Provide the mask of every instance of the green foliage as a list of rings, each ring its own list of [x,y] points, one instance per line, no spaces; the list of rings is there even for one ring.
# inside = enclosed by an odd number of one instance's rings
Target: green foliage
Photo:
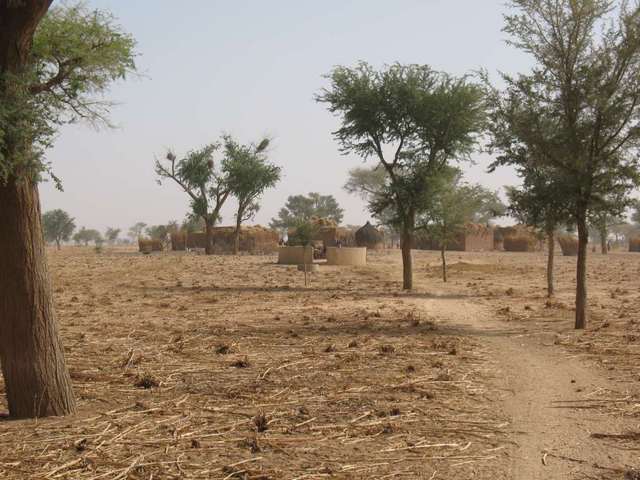
[[[137,223],[130,227],[129,231],[128,232],[128,236],[134,241],[135,241],[140,237],[147,226],[147,224],[143,222],[137,222]]]
[[[150,238],[154,240],[158,240],[162,242],[167,242],[168,240],[170,230],[167,225],[153,225],[155,226],[150,226],[146,228],[146,235]]]
[[[558,185],[569,207],[578,232],[579,246],[576,273],[576,329],[585,328],[587,323],[587,262],[588,222],[590,215],[619,215],[627,208],[629,193],[640,184],[640,66],[640,5],[623,2],[617,9],[611,0],[510,0],[515,13],[506,16],[505,32],[510,35],[512,44],[531,55],[535,61],[530,73],[514,76],[503,75],[505,90],[491,94],[492,113],[491,117],[492,147],[500,153],[495,165],[524,165],[528,162]]]
[[[264,139],[257,145],[241,145],[228,135],[223,137],[225,155],[222,167],[226,175],[228,188],[235,197],[238,203],[236,214],[237,225],[254,217],[260,207],[258,202],[264,191],[275,186],[281,177],[281,168],[267,161],[266,150],[270,143],[268,139]]]
[[[377,208],[375,212],[373,206],[384,203],[384,193],[389,187],[389,176],[387,172],[381,165],[369,168],[365,167],[358,167],[350,170],[347,181],[343,187],[348,193],[358,195],[370,205],[369,209],[379,225],[390,231],[397,231],[398,225],[395,216],[395,209],[393,205],[389,205],[386,209]]]
[[[84,227],[80,227],[82,228],[73,235],[73,241],[78,244],[83,243],[86,247],[90,242],[94,242],[95,245],[101,245],[104,241],[102,236],[98,230],[92,229],[87,229]]]
[[[312,217],[324,218],[332,220],[338,224],[342,221],[344,210],[340,208],[335,198],[331,195],[322,195],[318,193],[312,192],[307,195],[301,195],[289,196],[285,205],[279,212],[277,217],[271,220],[270,227],[274,229],[285,229],[309,222]]]
[[[520,188],[512,187],[507,187],[507,195],[510,203],[508,209],[510,214],[522,223],[531,226],[547,233],[555,231],[559,226],[571,224],[573,207],[564,192],[565,187],[559,179],[551,175],[543,169],[534,167],[527,163],[516,168],[523,180],[523,184]]]
[[[178,160],[173,152],[168,152],[165,161],[156,160],[155,167],[159,185],[165,179],[169,179],[177,183],[190,198],[192,212],[203,219],[207,224],[213,226],[220,218],[220,211],[231,192],[227,180],[225,172],[214,162],[214,154],[221,146],[217,143],[212,143],[201,148],[188,152],[186,156]]]
[[[61,242],[69,240],[75,229],[74,219],[66,212],[60,209],[56,209],[44,213],[42,217],[42,223],[44,232],[45,240],[49,242],[55,242],[59,247]]]
[[[200,232],[204,231],[205,225],[201,217],[198,216],[191,213],[192,214],[187,214],[180,226],[180,230],[187,233]]]
[[[327,104],[329,111],[340,117],[341,126],[334,134],[344,154],[354,153],[365,159],[374,157],[388,176],[379,190],[381,178],[363,178],[362,172],[356,172],[358,185],[356,189],[363,191],[363,187],[371,186],[370,181],[378,182],[375,193],[366,192],[371,212],[379,218],[383,218],[403,233],[405,248],[410,248],[416,216],[427,205],[442,172],[451,161],[468,158],[486,124],[484,89],[465,77],[458,78],[436,71],[425,65],[405,65],[395,64],[378,71],[363,62],[353,68],[337,67],[329,75],[330,86],[317,96],[317,101]],[[404,262],[405,288],[411,288],[410,254],[408,260]]]
[[[52,173],[50,167],[43,158],[44,152],[51,145],[59,125],[85,119],[93,123],[107,123],[107,114],[111,105],[102,95],[113,81],[124,78],[135,70],[134,55],[135,41],[117,25],[110,14],[97,10],[89,10],[83,3],[53,7],[40,23],[35,33],[32,46],[26,67],[18,74],[11,72],[0,73],[0,182],[11,176],[23,176],[39,180],[44,172]],[[50,175],[59,184],[57,177]]]
[[[537,62],[531,73],[514,77],[502,75],[507,85],[505,92],[494,92],[492,117],[493,147],[501,153],[495,165],[532,166],[558,185],[553,188],[560,192],[576,221],[584,223],[589,212],[606,212],[612,215],[620,214],[627,206],[628,193],[640,183],[640,157],[636,154],[640,139],[640,26],[637,21],[638,7],[628,8],[627,4],[619,10],[617,19],[612,18],[611,1],[605,0],[511,0],[518,13],[506,17],[505,31],[512,36],[512,44],[532,55]]]
[[[287,242],[289,246],[306,246],[311,245],[318,231],[318,227],[314,224],[310,222],[306,221],[299,221],[293,225],[293,232],[289,237]]]
[[[121,229],[110,227],[106,229],[105,234],[105,238],[108,242],[112,244],[115,243],[119,236],[121,231]]]
[[[395,154],[388,164],[392,166],[426,155],[441,164],[454,156],[462,157],[471,153],[484,120],[483,90],[465,77],[458,78],[436,71],[425,65],[406,65],[394,64],[378,72],[366,63],[360,63],[354,68],[338,66],[328,75],[331,85],[316,97],[317,101],[328,104],[329,111],[341,117],[342,125],[334,134],[344,153],[354,153],[364,158],[373,156],[383,161],[383,146],[396,144]]]
[[[504,214],[504,208],[496,208],[502,205],[495,193],[478,184],[470,184],[463,182],[461,170],[454,168],[449,168],[444,170],[433,184],[432,196],[418,219],[418,228],[426,229],[430,237],[436,240],[446,250],[447,246],[465,231],[465,226],[470,223],[486,223],[491,219]]]

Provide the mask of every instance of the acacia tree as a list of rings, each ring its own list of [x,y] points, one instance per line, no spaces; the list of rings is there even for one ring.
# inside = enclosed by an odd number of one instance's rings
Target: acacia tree
[[[174,180],[191,199],[191,206],[193,214],[203,219],[206,230],[206,243],[205,250],[208,255],[214,253],[213,238],[213,229],[221,217],[220,212],[226,201],[231,193],[225,172],[216,166],[214,159],[214,154],[220,147],[220,143],[212,143],[201,148],[188,152],[186,156],[179,160],[172,151],[167,153],[165,162],[155,160],[155,168],[159,184],[165,179]]]
[[[129,228],[128,235],[132,240],[133,241],[137,241],[137,240],[142,234],[147,226],[148,225],[144,222],[137,222]]]
[[[555,248],[556,240],[556,231],[560,226],[571,222],[571,206],[565,199],[563,193],[567,187],[560,179],[532,166],[528,163],[521,165],[518,171],[523,180],[523,185],[519,188],[512,187],[507,189],[507,195],[510,203],[508,212],[522,223],[533,227],[545,233],[547,240],[547,264],[546,273],[548,298],[555,294],[554,269]]]
[[[341,126],[334,134],[344,154],[355,153],[364,159],[375,158],[388,175],[388,183],[374,210],[380,212],[393,207],[395,222],[400,231],[403,263],[403,289],[412,289],[413,283],[411,251],[417,216],[425,196],[429,196],[429,183],[452,161],[466,158],[475,145],[477,137],[483,130],[485,117],[483,89],[465,77],[459,78],[435,71],[424,65],[393,65],[377,72],[365,62],[353,68],[337,67],[328,75],[331,85],[317,96],[317,101],[328,104],[328,110],[341,118]]]
[[[478,184],[469,184],[462,181],[462,174],[460,170],[455,168],[444,169],[437,182],[433,183],[431,195],[418,218],[418,227],[427,231],[431,239],[436,240],[440,248],[443,281],[447,283],[447,273],[446,252],[449,244],[464,235],[468,224],[472,222],[479,223],[488,223],[491,219],[504,214],[506,209],[495,193]]]
[[[383,196],[388,180],[388,174],[382,166],[378,165],[374,167],[357,167],[350,170],[348,174],[348,179],[343,187],[348,193],[357,195],[367,203],[370,212],[377,222],[378,226],[382,227],[391,238],[399,236],[397,226],[394,222],[395,218],[393,205],[380,211],[375,211],[373,205],[380,205],[383,201],[382,194]]]
[[[307,195],[297,195],[288,197],[285,205],[279,212],[277,217],[272,219],[269,226],[274,229],[285,229],[295,227],[299,224],[309,222],[313,217],[324,218],[334,221],[336,224],[340,224],[344,215],[344,211],[339,205],[332,195],[322,195],[316,192],[312,192]]]
[[[121,230],[121,229],[116,228],[112,227],[108,227],[105,232],[105,237],[107,241],[111,244],[114,244],[117,240],[120,234]]]
[[[273,164],[267,162],[266,151],[270,143],[268,139],[263,139],[258,145],[241,145],[229,136],[224,136],[224,143],[225,156],[222,167],[227,176],[227,180],[230,191],[235,197],[238,203],[235,215],[236,223],[234,238],[234,254],[238,255],[240,246],[240,231],[242,223],[253,218],[260,208],[258,201],[266,189],[274,187],[280,179],[281,173],[281,168]]]
[[[42,222],[45,240],[51,242],[55,242],[58,250],[60,250],[62,241],[68,241],[75,230],[75,226],[74,219],[66,212],[60,209],[56,209],[44,213],[42,217]]]
[[[94,242],[95,245],[101,244],[103,242],[103,238],[99,231],[94,229],[86,229],[85,227],[81,227],[73,236],[73,240],[78,244],[82,243],[86,246],[88,246],[90,242]]]
[[[621,192],[621,196],[617,198],[611,194],[607,196],[604,209],[600,210],[596,208],[592,209],[589,216],[589,225],[592,231],[591,235],[599,239],[601,248],[601,253],[605,255],[609,253],[609,234],[612,228],[624,222],[627,208],[633,205],[634,201],[631,197],[627,196],[625,192]]]
[[[0,356],[10,414],[15,417],[37,417],[68,414],[75,410],[75,403],[57,325],[48,270],[46,265],[38,191],[38,180],[51,171],[42,154],[52,143],[58,125],[83,119],[95,122],[104,120],[110,106],[100,96],[113,80],[122,78],[134,70],[134,40],[118,27],[110,15],[99,11],[91,12],[81,5],[55,8],[47,15],[52,0],[0,1],[0,226],[0,292]]]
[[[588,221],[590,212],[607,210],[614,215],[620,206],[607,202],[607,195],[614,191],[627,193],[639,183],[638,173],[640,164],[637,149],[640,139],[640,8],[624,3],[616,10],[611,0],[510,0],[517,13],[506,16],[505,30],[511,37],[511,44],[534,56],[535,64],[530,74],[513,77],[503,75],[507,87],[502,96],[494,102],[494,123],[499,132],[493,143],[503,153],[500,164],[513,164],[519,161],[518,150],[524,146],[530,150],[532,161],[550,175],[571,179],[562,197],[572,206],[572,217],[578,231],[578,247],[575,328],[580,329],[587,327],[587,265]]]

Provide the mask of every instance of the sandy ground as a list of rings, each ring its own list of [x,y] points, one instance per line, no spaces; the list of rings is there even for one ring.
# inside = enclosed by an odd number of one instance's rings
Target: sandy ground
[[[573,258],[558,257],[558,294],[551,302],[544,296],[544,254],[450,253],[450,283],[441,283],[437,252],[415,252],[416,291],[401,293],[399,251],[373,253],[366,268],[321,267],[305,288],[302,274],[293,267],[275,266],[273,257],[210,257],[192,254],[157,254],[146,256],[128,251],[70,248],[49,252],[57,304],[69,364],[80,409],[76,418],[0,422],[0,478],[76,478],[109,479],[198,478],[277,479],[284,478],[549,479],[636,478],[631,470],[640,465],[640,407],[638,362],[640,350],[640,254],[592,255],[589,275],[593,322],[587,332],[572,331]]]

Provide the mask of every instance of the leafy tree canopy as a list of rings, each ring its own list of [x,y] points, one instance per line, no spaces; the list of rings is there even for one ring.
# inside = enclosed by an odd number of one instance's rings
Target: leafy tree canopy
[[[61,242],[69,240],[75,229],[75,223],[73,218],[66,212],[60,209],[53,209],[43,214],[42,219],[45,239],[50,242],[55,242],[59,247]]]
[[[278,217],[272,219],[270,226],[275,229],[284,229],[296,226],[309,221],[312,217],[325,218],[335,221],[338,225],[342,222],[344,210],[340,208],[335,198],[331,195],[322,195],[316,192],[312,192],[307,195],[297,195],[288,197],[286,204],[279,212]]]
[[[117,240],[120,234],[121,230],[122,229],[111,227],[110,227],[106,229],[105,233],[105,237],[108,242],[113,243]]]
[[[142,234],[147,226],[147,224],[143,222],[138,222],[131,226],[128,232],[128,236],[134,241],[138,239]]]
[[[146,228],[146,235],[150,238],[155,240],[159,240],[163,242],[167,241],[169,234],[169,227],[166,225],[154,225]]]
[[[466,225],[470,223],[487,223],[492,219],[505,213],[506,208],[502,203],[496,193],[478,184],[470,184],[463,181],[462,172],[457,168],[450,168],[444,169],[433,185],[433,194],[425,205],[424,210],[419,217],[418,228],[426,228],[432,237],[437,239],[445,246],[464,230]]]
[[[264,191],[275,186],[281,177],[281,168],[267,161],[266,151],[270,143],[269,139],[264,139],[256,145],[243,145],[227,135],[223,137],[225,155],[222,167],[226,175],[228,187],[238,203],[236,218],[238,225],[254,217],[260,207],[259,200]]]
[[[103,242],[103,238],[100,232],[94,229],[86,229],[85,227],[81,227],[81,229],[74,234],[73,237],[74,242],[79,243],[83,243],[86,247],[90,242],[94,242],[97,246]]]
[[[2,99],[0,106],[0,180],[6,180],[11,175],[19,177],[40,178],[42,173],[51,173],[50,167],[43,158],[44,150],[51,145],[58,126],[80,120],[87,120],[94,123],[108,123],[107,114],[111,103],[103,99],[102,94],[113,81],[124,78],[135,71],[135,40],[119,26],[111,14],[98,10],[89,10],[82,2],[53,7],[40,23],[35,33],[27,68],[17,76],[4,73],[0,80]],[[31,148],[18,148],[28,144]]]
[[[377,195],[369,200],[370,211],[379,218],[384,217],[400,231],[402,236],[404,289],[412,289],[412,267],[411,248],[416,218],[441,171],[447,167],[449,162],[468,158],[485,126],[484,89],[466,77],[458,78],[432,69],[426,65],[405,65],[395,64],[378,71],[366,63],[361,63],[353,68],[338,66],[327,76],[331,84],[317,96],[317,101],[327,104],[329,111],[340,117],[340,128],[333,133],[344,154],[356,154],[364,159],[375,158],[388,177],[383,187]]]
[[[164,161],[156,160],[155,167],[159,185],[165,178],[174,181],[189,196],[193,214],[200,216],[208,226],[212,226],[220,220],[220,210],[231,193],[228,185],[226,176],[220,165],[214,162],[214,154],[222,146],[218,143],[211,143],[199,149],[192,150],[179,160],[173,152],[168,152]]]

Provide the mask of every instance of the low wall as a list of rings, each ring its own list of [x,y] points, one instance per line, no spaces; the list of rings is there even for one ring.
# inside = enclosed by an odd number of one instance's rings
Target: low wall
[[[278,248],[278,264],[288,265],[313,264],[313,251],[312,247],[294,246],[287,246]]]
[[[466,233],[464,237],[464,251],[469,252],[477,252],[494,251],[494,231],[490,228],[485,228],[483,229],[477,229]]]
[[[367,262],[367,248],[362,248],[328,247],[326,252],[327,260],[327,265],[343,265],[364,266]]]

